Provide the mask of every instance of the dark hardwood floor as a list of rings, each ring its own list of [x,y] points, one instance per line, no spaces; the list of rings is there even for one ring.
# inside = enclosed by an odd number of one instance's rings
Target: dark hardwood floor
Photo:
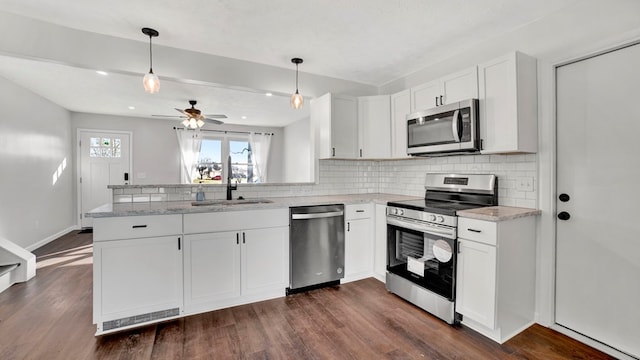
[[[452,327],[386,291],[383,284],[372,278],[332,288],[327,288],[267,301],[220,310],[101,337],[94,337],[95,327],[92,322],[92,235],[74,232],[60,238],[36,251],[38,265],[37,276],[29,282],[15,285],[0,295],[0,359],[290,359],[611,359],[607,355],[542,326],[535,325],[503,345],[499,345],[463,326]]]

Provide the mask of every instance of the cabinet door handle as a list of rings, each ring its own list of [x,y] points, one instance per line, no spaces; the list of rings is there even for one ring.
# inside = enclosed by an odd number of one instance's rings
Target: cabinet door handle
[[[480,233],[481,233],[481,230],[474,229],[470,228],[466,229],[471,232]]]
[[[238,246],[239,244],[239,233],[236,233],[236,238]]]
[[[181,237],[178,237],[178,250],[181,250]]]
[[[243,244],[247,243],[246,242],[245,236],[245,232],[242,233]]]
[[[443,105],[443,95],[440,95],[440,105]]]
[[[362,209],[361,209],[355,211],[358,213],[362,213],[366,211]]]
[[[458,241],[458,245],[457,252],[459,255],[461,252],[461,246],[462,248],[461,244],[462,245],[460,241]]]
[[[332,156],[335,157],[335,148],[336,147],[332,148]]]
[[[133,229],[140,228],[145,228],[148,226],[146,225],[133,225],[132,227]]]
[[[435,100],[435,105],[437,108],[438,104],[438,98],[436,95]]]
[[[350,222],[347,222],[347,230],[349,233],[350,229]]]
[[[363,156],[363,152],[361,148],[359,151],[359,152],[361,159]]]

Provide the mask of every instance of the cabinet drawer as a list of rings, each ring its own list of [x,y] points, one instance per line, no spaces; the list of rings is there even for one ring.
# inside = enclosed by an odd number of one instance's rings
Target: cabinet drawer
[[[497,242],[497,223],[488,221],[464,218],[460,217],[458,220],[458,237],[463,239],[472,240],[495,246]]]
[[[348,205],[345,206],[345,220],[352,220],[370,218],[372,217],[372,208],[371,204],[366,203],[368,204]]]
[[[94,241],[98,241],[139,238],[182,234],[182,215],[177,214],[171,215],[134,216],[99,218],[94,218],[94,232],[93,237]]]

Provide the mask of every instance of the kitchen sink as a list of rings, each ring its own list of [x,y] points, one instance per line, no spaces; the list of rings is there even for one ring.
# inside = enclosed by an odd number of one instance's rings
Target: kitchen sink
[[[193,206],[210,206],[231,205],[241,205],[256,204],[260,204],[273,203],[273,200],[259,198],[255,199],[245,199],[223,200],[213,200],[195,201],[190,204]]]

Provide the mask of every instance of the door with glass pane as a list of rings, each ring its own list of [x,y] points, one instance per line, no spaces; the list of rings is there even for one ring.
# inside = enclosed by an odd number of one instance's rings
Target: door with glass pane
[[[80,131],[79,151],[80,155],[80,187],[79,207],[81,211],[81,227],[92,227],[92,218],[84,216],[85,213],[101,205],[112,202],[111,190],[107,189],[107,185],[120,185],[131,182],[130,151],[130,133],[110,132],[100,132]],[[127,178],[125,181],[125,173]]]

